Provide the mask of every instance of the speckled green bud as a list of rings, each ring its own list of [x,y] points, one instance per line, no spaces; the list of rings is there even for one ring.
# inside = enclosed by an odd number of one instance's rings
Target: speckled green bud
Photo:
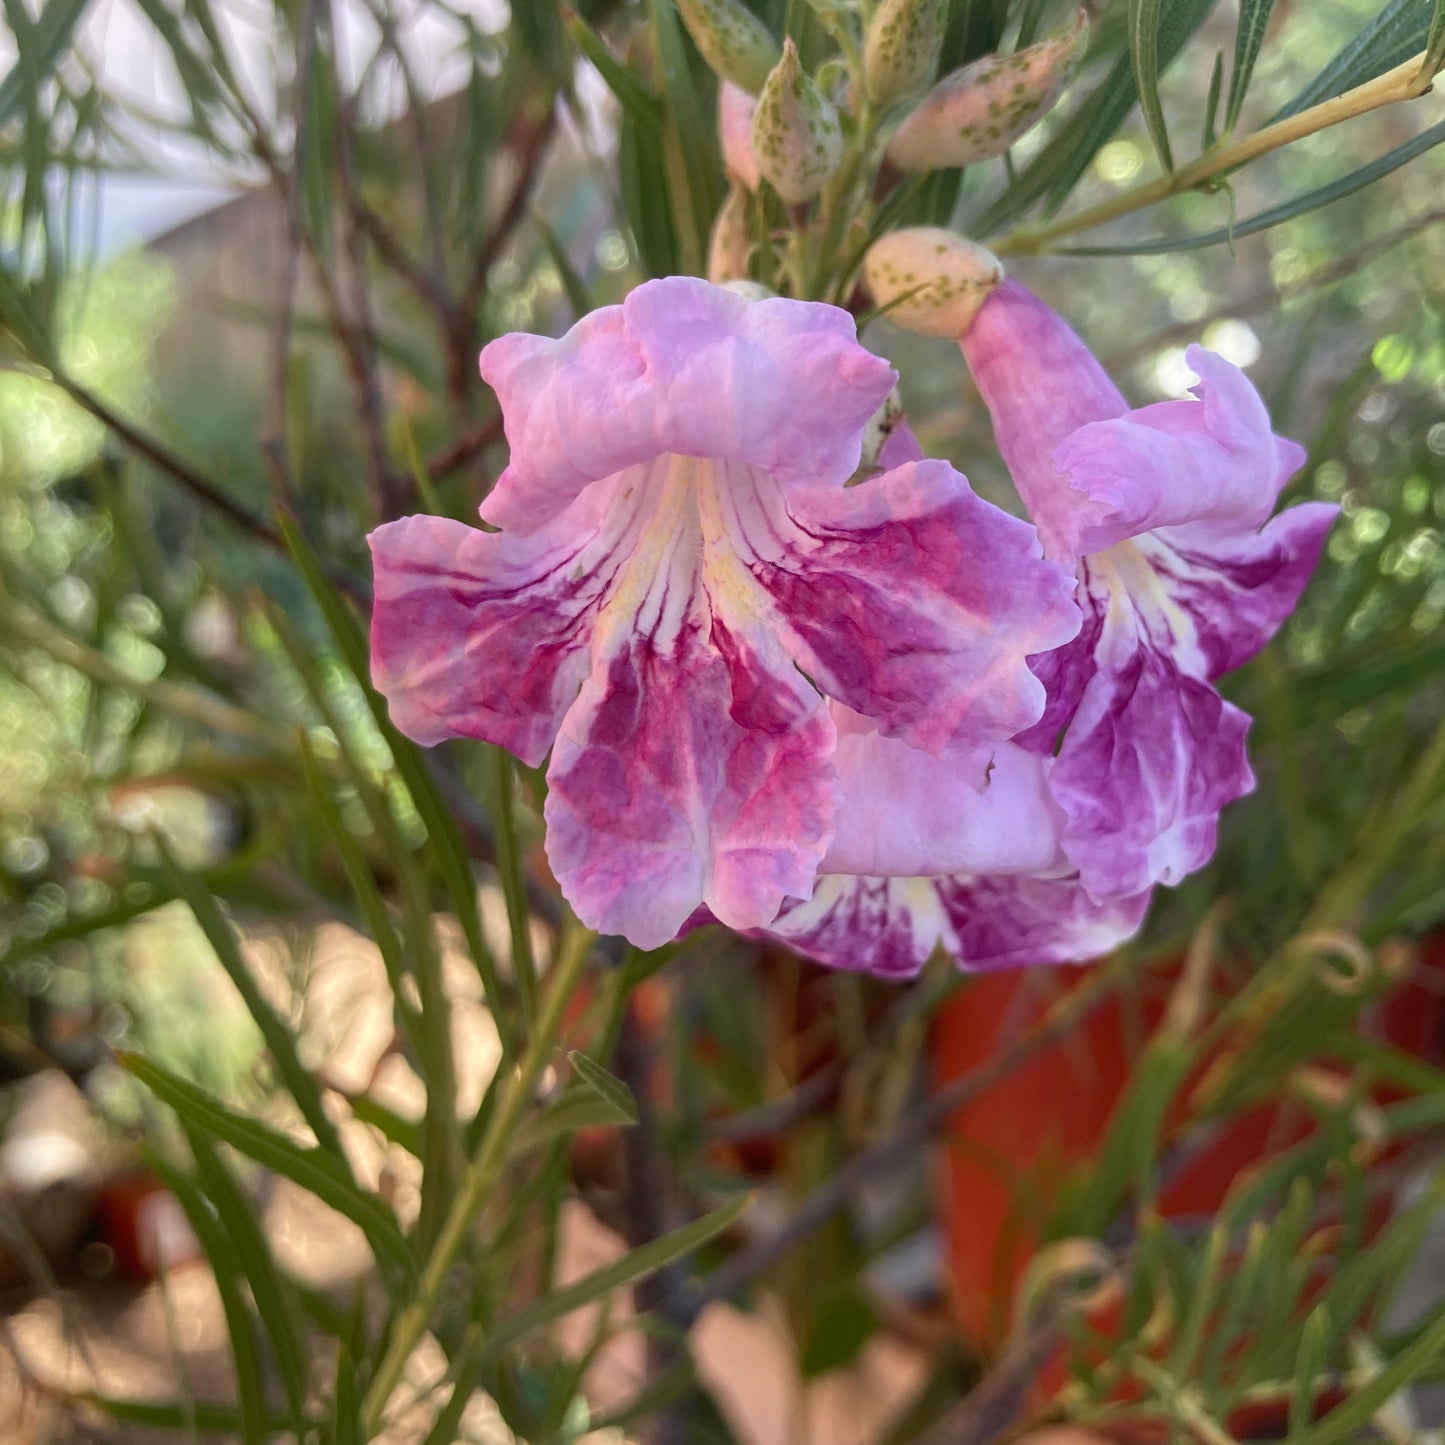
[[[913,172],[967,165],[1002,154],[1055,105],[1083,52],[1087,36],[1087,13],[1081,9],[1072,28],[1063,34],[1007,56],[986,55],[940,80],[920,101],[895,132],[888,148],[888,158],[900,169]]]
[[[759,93],[779,59],[780,49],[777,41],[762,22],[738,0],[677,0],[678,10],[701,55],[715,73],[752,95]]]
[[[864,264],[865,284],[878,306],[888,308],[887,317],[900,328],[925,336],[955,339],[963,335],[986,298],[1004,278],[1002,263],[992,253],[952,231],[933,226],[901,229],[884,236],[868,250]]]
[[[946,18],[946,0],[883,0],[868,25],[863,54],[864,91],[869,102],[881,106],[928,83],[934,76],[942,44]]]
[[[759,95],[751,132],[751,148],[762,175],[788,204],[801,205],[814,198],[837,170],[843,154],[842,130],[837,112],[800,65],[794,44],[789,37],[784,43],[782,56]]]
[[[747,222],[748,190],[734,181],[715,219],[710,238],[706,275],[715,285],[747,278],[750,241]]]

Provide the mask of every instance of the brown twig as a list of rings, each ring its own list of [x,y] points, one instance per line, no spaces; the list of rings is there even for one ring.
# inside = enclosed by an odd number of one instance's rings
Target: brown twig
[[[1079,1025],[1101,1005],[1116,983],[1112,971],[1095,974],[1059,1001],[1038,1024],[1006,1050],[946,1085],[897,1122],[886,1139],[850,1158],[830,1179],[815,1188],[779,1229],[751,1243],[690,1292],[685,1317],[692,1321],[708,1303],[724,1298],[767,1271],[843,1208],[860,1189],[910,1160],[951,1115],[1025,1061]]]

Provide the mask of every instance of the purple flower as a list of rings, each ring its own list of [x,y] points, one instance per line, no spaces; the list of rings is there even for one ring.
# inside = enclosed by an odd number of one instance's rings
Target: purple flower
[[[994,774],[982,791],[970,791],[957,761],[923,757],[880,737],[856,745],[876,754],[852,767],[835,841],[811,901],[785,907],[769,932],[826,963],[903,976],[918,969],[938,943],[968,968],[1081,960],[1105,953],[1140,926],[1154,885],[1177,883],[1214,853],[1219,810],[1254,786],[1244,744],[1249,718],[1218,695],[1214,681],[1258,652],[1292,611],[1316,562],[1337,508],[1309,502],[1270,519],[1279,491],[1305,457],[1298,445],[1273,435],[1263,403],[1239,369],[1198,346],[1186,354],[1200,381],[1193,398],[1131,410],[1093,356],[1062,320],[1017,283],[1007,282],[986,300],[962,345],[991,414],[999,446],[1049,555],[1077,572],[1086,622],[1074,641],[1029,660],[1050,695],[1044,718],[994,753]],[[873,791],[880,784],[940,838],[932,867],[922,840],[872,821],[872,850],[850,846],[856,819],[871,819],[885,800]],[[943,798],[954,806],[952,833],[937,828]]]
[[[1079,627],[1071,577],[1041,556],[1034,529],[975,498],[963,477],[941,462],[910,461],[852,488],[866,424],[893,387],[893,369],[857,344],[852,318],[834,307],[776,299],[750,301],[693,278],[667,278],[583,319],[561,340],[510,334],[483,351],[482,370],[501,400],[512,459],[481,511],[499,534],[424,515],[385,525],[372,534],[376,584],[372,631],[373,676],[401,730],[426,745],[454,735],[484,738],[538,766],[550,748],[547,853],[564,893],[584,922],[651,948],[672,937],[699,904],[736,929],[767,925],[787,900],[808,898],[834,834],[838,800],[837,731],[824,694],[871,721],[883,736],[935,757],[965,753],[1035,724],[1046,700],[1026,658],[1065,643]]]

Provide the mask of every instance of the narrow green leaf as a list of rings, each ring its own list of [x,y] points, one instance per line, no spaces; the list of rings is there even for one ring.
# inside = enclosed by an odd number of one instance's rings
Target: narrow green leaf
[[[636,123],[657,137],[661,135],[665,109],[659,97],[648,89],[636,72],[618,59],[599,35],[581,16],[574,13],[567,18],[567,29],[577,47],[598,71],[621,105],[624,112]]]
[[[640,1247],[572,1283],[532,1302],[500,1322],[488,1337],[487,1348],[489,1355],[617,1289],[628,1287],[689,1254],[730,1227],[751,1204],[751,1196],[741,1196],[709,1214]]]
[[[250,1200],[243,1193],[205,1134],[191,1127],[186,1134],[197,1166],[198,1180],[215,1209],[216,1215],[231,1243],[233,1257],[248,1282],[261,1325],[272,1342],[272,1353],[291,1413],[292,1427],[299,1441],[307,1434],[306,1405],[310,1389],[308,1344],[302,1311],[295,1291],[279,1271]]]
[[[1296,1445],[1306,1440],[1319,1389],[1318,1384],[1326,1353],[1326,1346],[1330,1333],[1329,1310],[1322,1306],[1315,1306],[1307,1316],[1300,1334],[1289,1402],[1288,1440]]]
[[[1275,0],[1241,0],[1240,11],[1236,31],[1234,57],[1225,112],[1224,131],[1233,132],[1243,105],[1273,9]]]
[[[1308,1437],[1309,1445],[1341,1445],[1366,1427],[1379,1409],[1411,1381],[1438,1370],[1441,1358],[1445,1358],[1445,1308],[1439,1308],[1420,1329],[1410,1344],[1401,1349],[1377,1375],[1312,1427]]]
[[[629,1125],[633,1121],[621,1113],[614,1104],[600,1097],[589,1087],[581,1085],[566,1090],[540,1114],[526,1123],[517,1134],[516,1152],[519,1156],[549,1145],[582,1129],[598,1127],[612,1128]]]
[[[579,1079],[601,1099],[613,1108],[620,1117],[620,1122],[636,1124],[638,1116],[636,1101],[627,1085],[586,1054],[579,1051],[569,1051],[568,1058]]]
[[[1425,49],[1433,28],[1435,17],[1431,0],[1389,0],[1341,49],[1315,78],[1270,120],[1275,121],[1285,118],[1367,82]]]
[[[620,196],[643,270],[650,277],[676,274],[678,270],[678,240],[672,213],[658,179],[666,171],[661,135],[638,122],[636,117],[624,111],[618,124],[618,159]]]
[[[182,1207],[211,1267],[224,1313],[236,1377],[239,1435],[242,1445],[262,1445],[267,1433],[263,1410],[266,1394],[256,1337],[257,1324],[240,1285],[240,1272],[235,1266],[231,1244],[194,1181],[164,1159],[152,1153],[149,1162]]]
[[[412,1276],[416,1266],[393,1213],[377,1196],[359,1188],[333,1156],[319,1149],[302,1147],[254,1118],[238,1114],[213,1095],[137,1054],[121,1053],[117,1060],[184,1120],[210,1137],[224,1142],[312,1194],[363,1229],[378,1258]]]
[[[154,836],[164,878],[176,895],[186,903],[261,1033],[276,1069],[314,1134],[319,1146],[344,1163],[346,1157],[339,1136],[324,1109],[320,1087],[300,1060],[292,1032],[260,990],[242,954],[234,932],[214,898],[191,872],[180,868],[162,836]]]
[[[375,723],[387,743],[395,765],[426,828],[445,885],[478,973],[505,1056],[511,1057],[515,1048],[508,1000],[482,932],[472,865],[452,809],[443,798],[418,748],[392,725],[385,701],[370,681],[369,643],[357,617],[327,577],[313,548],[291,519],[282,513],[277,520],[288,546],[333,635],[342,656],[362,692]]]
[[[1056,254],[1079,255],[1123,255],[1152,254],[1195,249],[1229,242],[1233,239],[1259,232],[1342,199],[1384,177],[1445,140],[1445,122],[1440,122],[1367,165],[1340,179],[1232,225],[1192,236],[1113,246],[1059,247]]]
[[[1216,51],[1206,102],[1205,113],[1201,144],[1201,151],[1208,151],[1216,142],[1218,138],[1217,119],[1222,87],[1223,65],[1223,51]]]
[[[1432,76],[1438,73],[1445,61],[1445,0],[1435,0],[1430,26],[1425,46],[1425,58],[1422,68],[1425,73]]]
[[[538,228],[549,256],[557,272],[575,319],[579,319],[594,309],[595,303],[585,281],[577,270],[556,232],[539,213],[534,213],[533,219]]]
[[[47,0],[34,23],[18,23],[14,10],[7,6],[17,47],[17,62],[0,82],[0,128],[10,121],[24,100],[27,70],[32,83],[38,85],[55,69],[90,0]]]
[[[1146,125],[1163,169],[1171,173],[1174,168],[1159,91],[1159,33],[1167,0],[1129,0],[1128,31],[1130,53],[1134,76]]]
[[[337,1365],[332,1404],[332,1445],[364,1445],[361,1416],[361,1393],[358,1387],[356,1364],[350,1350],[344,1345],[338,1350]]]
[[[120,1422],[158,1429],[181,1431],[199,1430],[233,1439],[238,1437],[242,1429],[242,1412],[237,1406],[219,1402],[130,1399],[86,1390],[69,1397]],[[261,1413],[265,1430],[270,1434],[280,1434],[291,1428],[288,1416],[280,1411],[266,1410]]]

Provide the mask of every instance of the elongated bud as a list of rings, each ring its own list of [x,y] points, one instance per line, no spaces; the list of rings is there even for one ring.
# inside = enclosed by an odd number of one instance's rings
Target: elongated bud
[[[900,125],[888,147],[888,158],[903,171],[919,171],[968,165],[1003,153],[1056,103],[1083,52],[1087,34],[1087,13],[1081,9],[1073,27],[1063,34],[1007,56],[989,54],[938,81]]]
[[[998,258],[982,247],[953,232],[937,227],[904,228],[884,236],[869,249],[864,262],[865,283],[878,306],[888,308],[888,318],[901,328],[925,336],[955,339],[963,336],[984,301],[1003,279],[1003,268]]]
[[[780,57],[778,43],[762,22],[738,0],[676,0],[682,19],[705,61],[718,76],[734,83],[751,96],[759,93]]]
[[[748,192],[740,185],[734,182],[717,215],[710,236],[706,275],[709,281],[718,284],[745,279],[747,275],[750,244],[748,235],[747,216]]]
[[[751,133],[751,148],[761,173],[788,204],[801,205],[814,198],[839,167],[843,150],[841,126],[835,109],[799,64],[796,48],[789,37],[784,43],[782,57],[769,76],[759,96]]]
[[[757,190],[760,174],[751,146],[751,131],[756,105],[755,100],[739,87],[724,80],[719,87],[718,106],[718,133],[724,167],[729,177],[750,191]]]
[[[884,0],[869,23],[864,46],[864,90],[868,100],[876,105],[885,104],[927,83],[933,78],[943,40],[946,16],[946,0]]]

